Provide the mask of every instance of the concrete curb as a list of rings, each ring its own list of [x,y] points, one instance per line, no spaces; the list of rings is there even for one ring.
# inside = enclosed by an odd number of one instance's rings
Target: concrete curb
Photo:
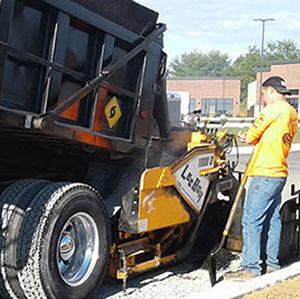
[[[240,146],[238,150],[239,152],[239,154],[252,154],[254,147],[255,146]],[[292,144],[290,152],[299,151],[300,151],[300,143],[296,143],[298,144]],[[233,148],[231,153],[229,154],[236,154],[236,148]]]
[[[247,294],[251,293],[254,291],[262,289],[273,285],[277,283],[281,282],[300,274],[300,262],[297,262],[280,270],[255,278],[249,280],[245,282],[236,282],[232,281],[224,280],[220,282],[213,287],[200,293],[196,293],[185,298],[186,299],[208,299],[234,299],[241,298]]]

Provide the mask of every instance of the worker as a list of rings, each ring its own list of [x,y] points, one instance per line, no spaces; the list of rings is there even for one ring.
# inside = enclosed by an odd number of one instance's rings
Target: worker
[[[242,222],[243,226],[243,244],[241,270],[232,274],[232,278],[236,278],[239,280],[245,280],[263,274],[263,269],[262,264],[265,264],[265,271],[269,272],[281,269],[278,258],[281,230],[281,221],[279,212],[281,203],[281,193],[285,185],[288,174],[287,164],[286,160],[289,154],[291,144],[298,128],[298,117],[296,112],[292,106],[286,101],[285,95],[291,95],[291,93],[286,87],[286,83],[281,77],[273,76],[266,80],[262,85],[262,98],[265,106],[259,114],[256,120],[246,133],[241,134],[240,140],[245,143],[255,145],[249,168],[248,174],[251,179],[244,210],[244,214]]]

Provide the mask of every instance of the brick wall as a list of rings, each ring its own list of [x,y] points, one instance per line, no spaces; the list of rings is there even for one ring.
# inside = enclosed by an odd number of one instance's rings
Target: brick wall
[[[179,92],[190,92],[190,97],[196,99],[196,109],[202,109],[201,99],[233,99],[233,115],[234,117],[238,115],[240,111],[240,94],[241,82],[239,78],[205,78],[189,79],[182,78],[178,79],[167,79],[167,90],[174,93]]]
[[[281,62],[277,62],[273,64],[271,64],[269,69],[264,71],[262,74],[262,82],[263,82],[267,79],[272,76],[279,76],[283,78],[286,82],[287,86],[288,89],[293,90],[298,90],[300,93],[300,61],[294,61],[296,62],[290,61],[283,61]],[[259,101],[259,97],[260,89],[259,84],[257,84],[256,97],[256,102],[258,105]],[[298,98],[298,107],[299,105],[299,94],[297,95],[293,95],[290,97],[294,98]],[[258,72],[257,75],[257,82],[260,82],[260,72]]]

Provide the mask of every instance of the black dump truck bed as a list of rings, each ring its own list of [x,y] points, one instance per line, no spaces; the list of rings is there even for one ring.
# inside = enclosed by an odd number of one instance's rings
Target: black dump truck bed
[[[163,77],[166,57],[162,50],[163,45],[162,36],[165,26],[156,24],[158,13],[129,0],[86,0],[45,0],[41,1],[27,0],[2,0],[0,22],[0,123],[6,127],[18,128],[18,134],[41,134],[45,137],[60,138],[62,143],[69,140],[118,151],[127,152],[137,145],[145,146],[150,127],[159,127],[160,135],[165,135],[168,130],[168,119]]]
[[[152,142],[153,138],[168,137],[169,125],[165,83],[166,56],[163,51],[163,33],[166,28],[164,24],[157,24],[157,13],[132,1],[124,0],[1,0],[0,27],[0,136],[1,140],[0,155],[0,190],[12,181],[30,178],[47,179],[55,181],[78,181],[87,183],[98,189],[104,198],[108,198],[112,193],[119,192],[112,201],[107,199],[113,209],[116,199],[119,203],[123,193],[137,182],[142,171],[146,165],[157,165],[160,158],[156,149],[149,151],[149,145],[157,144],[159,148],[162,142]]]
[[[133,32],[140,35],[144,34],[146,35],[148,31],[153,31],[157,21],[158,13],[155,12],[130,0],[117,0],[113,1],[107,0],[73,0],[73,1],[98,14],[108,19]]]

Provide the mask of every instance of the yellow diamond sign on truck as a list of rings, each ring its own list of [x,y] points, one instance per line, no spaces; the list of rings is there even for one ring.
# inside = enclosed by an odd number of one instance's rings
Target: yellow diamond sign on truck
[[[114,96],[105,107],[105,113],[108,124],[110,128],[112,128],[120,118],[122,115],[122,113],[116,97],[117,96]]]

